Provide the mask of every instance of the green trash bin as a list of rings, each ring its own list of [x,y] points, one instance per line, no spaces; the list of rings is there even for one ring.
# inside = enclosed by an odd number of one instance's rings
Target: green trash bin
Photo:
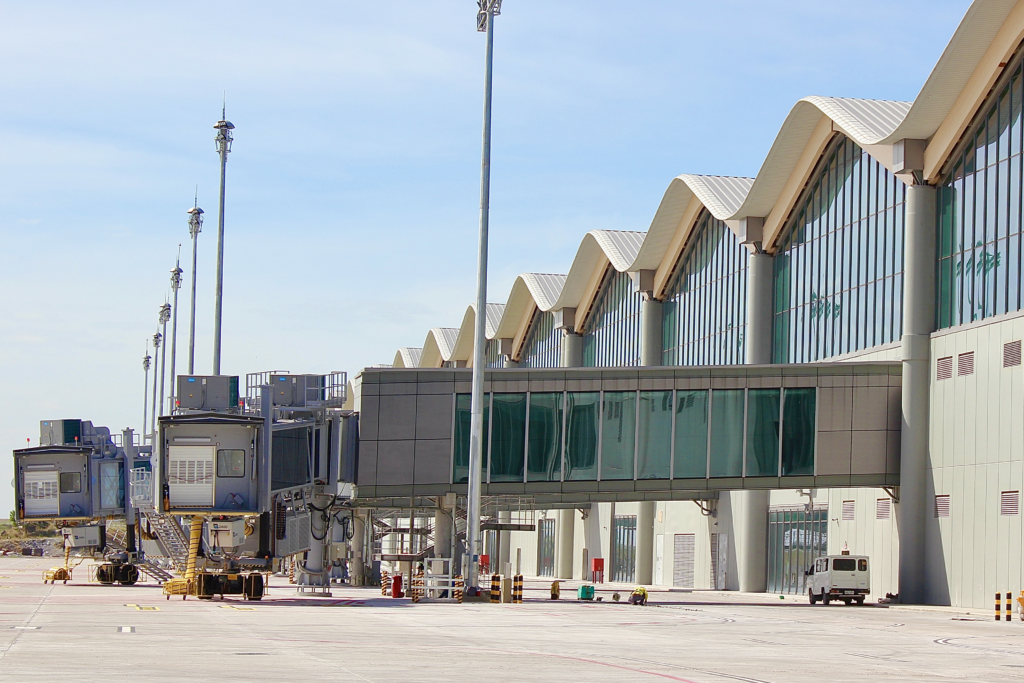
[[[577,600],[593,600],[595,595],[595,587],[592,585],[582,585],[578,587],[577,594]]]

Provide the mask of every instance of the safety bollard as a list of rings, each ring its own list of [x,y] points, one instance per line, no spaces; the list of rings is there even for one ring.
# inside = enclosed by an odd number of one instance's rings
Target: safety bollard
[[[501,599],[500,595],[501,593],[501,574],[493,574],[491,578],[491,582],[490,603],[500,603]]]
[[[463,603],[464,587],[464,581],[462,575],[456,575],[455,580],[454,597],[459,604]]]
[[[556,600],[560,599],[560,581],[552,581],[550,595],[551,600]]]
[[[381,578],[381,595],[385,598],[388,594],[388,590],[390,583],[388,578],[388,574],[387,570],[381,570],[380,574]]]
[[[1012,592],[1005,592],[1005,621],[1009,622],[1012,621]]]
[[[513,584],[512,603],[523,603],[523,577],[521,574],[513,576]]]
[[[1001,593],[997,592],[995,595],[995,621],[1001,621],[1001,605],[1002,607]]]

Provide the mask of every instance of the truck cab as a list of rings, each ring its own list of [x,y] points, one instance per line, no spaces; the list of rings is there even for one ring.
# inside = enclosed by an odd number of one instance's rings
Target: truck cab
[[[858,556],[845,553],[841,555],[822,556],[816,559],[806,572],[809,600],[812,605],[820,601],[826,606],[832,601],[842,600],[847,606],[853,603],[861,606],[870,591],[870,564],[868,556]]]

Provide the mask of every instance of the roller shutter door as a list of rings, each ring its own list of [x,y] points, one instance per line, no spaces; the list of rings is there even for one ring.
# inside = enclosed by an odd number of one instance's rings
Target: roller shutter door
[[[58,471],[29,471],[24,474],[25,517],[46,516],[59,515],[59,504]]]
[[[673,587],[694,588],[695,544],[695,534],[678,534],[674,535]]]
[[[168,450],[168,482],[171,507],[212,507],[214,503],[214,472],[216,452],[216,446],[171,446]]]

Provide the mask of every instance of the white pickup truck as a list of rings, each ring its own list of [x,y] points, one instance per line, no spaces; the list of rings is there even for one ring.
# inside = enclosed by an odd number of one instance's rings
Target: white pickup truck
[[[842,600],[847,605],[854,603],[862,605],[870,590],[870,570],[868,557],[845,554],[836,556],[818,557],[806,572],[809,602],[814,604],[820,601],[826,606],[833,600]]]

